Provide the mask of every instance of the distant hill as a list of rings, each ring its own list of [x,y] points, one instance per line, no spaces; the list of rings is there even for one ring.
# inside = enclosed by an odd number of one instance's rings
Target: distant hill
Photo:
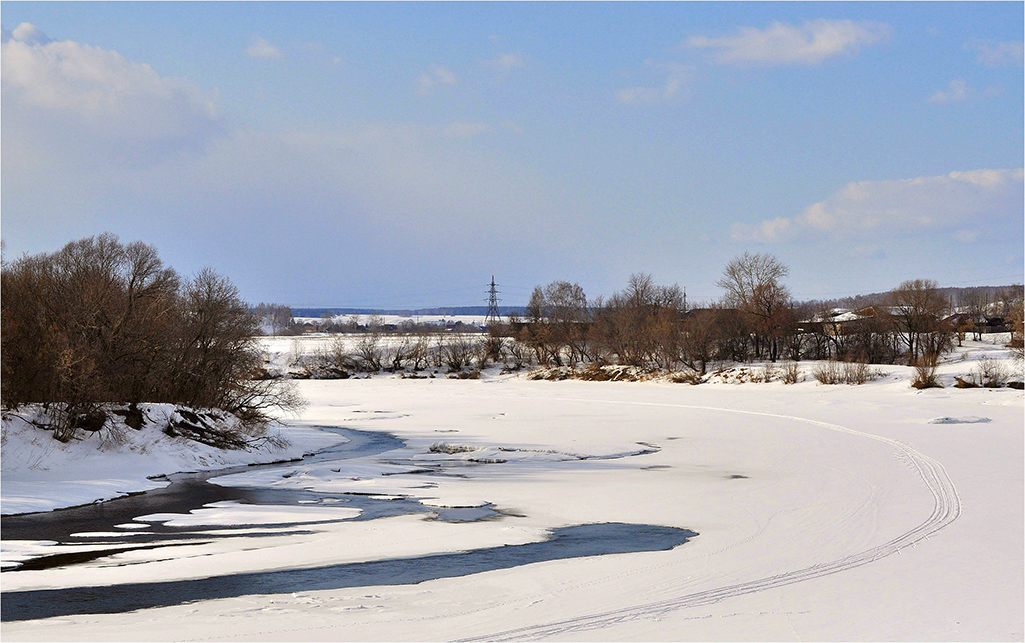
[[[348,308],[344,307],[304,308],[292,308],[292,316],[297,317],[321,317],[326,313],[333,315],[368,315],[373,314],[406,316],[411,317],[419,315],[428,316],[437,316],[476,315],[482,317],[486,315],[488,310],[488,306],[464,306],[460,307],[440,307],[411,309]],[[524,315],[525,307],[507,306],[500,306],[499,311],[502,316],[515,315]]]
[[[992,286],[950,287],[937,288],[938,292],[956,307],[964,305],[970,295],[981,291],[986,294],[990,302],[996,302],[1005,299],[1010,300],[1021,296],[1022,285]],[[875,305],[884,305],[890,292],[881,292],[829,300],[813,300],[800,303],[810,306],[827,308],[831,307],[857,309]]]

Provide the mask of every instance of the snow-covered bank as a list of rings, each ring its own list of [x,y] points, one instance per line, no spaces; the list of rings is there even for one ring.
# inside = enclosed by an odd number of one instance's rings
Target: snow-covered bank
[[[45,511],[119,497],[132,493],[165,486],[167,482],[153,477],[184,471],[196,471],[294,458],[345,441],[340,436],[309,428],[290,427],[285,437],[280,427],[270,427],[267,437],[248,449],[234,450],[220,449],[188,439],[168,435],[162,430],[174,407],[167,404],[145,404],[140,406],[148,420],[138,429],[125,426],[124,419],[112,414],[105,429],[94,433],[81,432],[67,444],[54,440],[51,431],[42,429],[30,422],[33,418],[17,413],[4,413],[2,427],[2,499],[0,505],[3,514]]]
[[[538,540],[550,528],[596,522],[629,522],[689,528],[701,535],[671,551],[560,560],[424,583],[230,598],[125,614],[69,617],[3,624],[4,640],[240,639],[245,640],[444,640],[468,638],[631,640],[1020,640],[1023,635],[1024,498],[1023,392],[1010,389],[911,389],[911,369],[889,366],[885,376],[860,386],[822,385],[809,378],[797,384],[539,381],[506,376],[467,381],[376,378],[299,383],[310,404],[301,421],[394,433],[408,446],[352,468],[298,462],[273,477],[254,470],[218,483],[409,496],[436,506],[468,506],[486,502],[505,512],[500,520],[452,524],[413,515],[361,522],[341,521],[310,529],[310,534],[181,544],[176,548],[131,552],[68,568],[4,574],[4,591],[202,577],[221,573],[385,559]],[[970,371],[978,353],[1005,360],[1008,367],[1020,368],[996,345],[969,345],[940,368],[943,379]],[[219,507],[208,507],[201,516],[214,518]]]

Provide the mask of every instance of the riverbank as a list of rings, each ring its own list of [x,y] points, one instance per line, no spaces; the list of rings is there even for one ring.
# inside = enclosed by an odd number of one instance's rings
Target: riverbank
[[[179,436],[168,435],[164,429],[175,408],[168,404],[141,404],[141,416],[147,419],[136,428],[127,425],[123,417],[111,413],[103,430],[92,432],[78,431],[75,437],[67,443],[54,440],[52,432],[33,424],[32,409],[3,414],[1,463],[2,496],[0,511],[3,515],[52,510],[102,501],[164,486],[168,482],[154,478],[182,471],[198,471],[294,458],[343,442],[344,438],[311,428],[270,426],[266,435],[245,449],[221,449]]]

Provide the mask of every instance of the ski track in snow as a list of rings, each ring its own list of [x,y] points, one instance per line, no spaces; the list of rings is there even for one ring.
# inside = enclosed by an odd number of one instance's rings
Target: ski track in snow
[[[702,410],[777,418],[800,422],[885,443],[898,450],[898,455],[908,460],[933,496],[934,507],[931,515],[921,524],[883,544],[849,556],[772,576],[694,593],[679,597],[540,625],[513,629],[460,641],[482,641],[538,640],[566,633],[593,630],[632,620],[655,618],[673,611],[712,604],[731,598],[781,587],[837,573],[874,562],[915,544],[946,527],[957,519],[961,512],[961,503],[955,487],[941,464],[932,458],[899,441],[816,420],[781,414],[693,405],[566,398],[545,398],[584,403],[606,403]]]

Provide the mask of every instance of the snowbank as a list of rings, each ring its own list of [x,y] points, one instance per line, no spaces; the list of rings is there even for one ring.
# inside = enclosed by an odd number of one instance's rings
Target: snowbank
[[[103,429],[96,432],[79,431],[71,442],[63,443],[52,438],[52,432],[36,426],[41,422],[37,410],[4,413],[2,424],[2,449],[0,453],[2,477],[2,497],[0,505],[3,514],[43,511],[95,502],[167,485],[165,481],[152,478],[182,471],[196,471],[293,458],[346,441],[339,436],[314,429],[271,427],[265,439],[244,450],[224,450],[181,437],[172,437],[163,431],[176,409],[171,404],[141,404],[146,420],[139,430],[125,425],[124,418],[112,415]],[[226,429],[235,418],[225,418]]]

